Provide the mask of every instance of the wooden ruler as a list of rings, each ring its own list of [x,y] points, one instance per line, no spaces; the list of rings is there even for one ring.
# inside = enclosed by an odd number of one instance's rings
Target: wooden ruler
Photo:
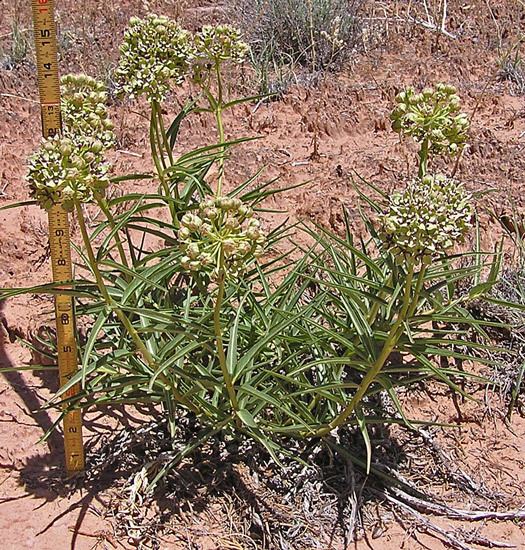
[[[42,123],[43,137],[52,137],[61,133],[60,89],[58,65],[56,27],[54,17],[54,0],[32,0],[32,5]],[[75,319],[72,296],[58,294],[55,299],[58,361],[61,386],[65,384],[78,371]],[[56,282],[72,280],[71,248],[68,215],[58,204],[49,211],[49,234],[53,279]],[[68,474],[84,470],[84,451],[82,433],[82,417],[80,410],[67,413],[64,417],[64,433],[65,463]],[[72,397],[78,393],[79,386],[70,389],[65,397]]]

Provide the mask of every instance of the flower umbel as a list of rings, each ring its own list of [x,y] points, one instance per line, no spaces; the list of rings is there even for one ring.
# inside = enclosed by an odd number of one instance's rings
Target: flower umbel
[[[253,217],[253,210],[238,199],[222,197],[204,201],[200,204],[198,214],[186,213],[182,219],[178,235],[183,253],[181,264],[186,271],[207,273],[213,281],[217,280],[222,266],[226,277],[234,277],[242,275],[250,259],[262,254],[266,238],[258,220]]]
[[[472,225],[471,221],[473,210],[471,203],[472,197],[459,182],[440,175],[428,175],[410,183],[403,192],[392,194],[387,211],[380,216],[381,228],[380,236],[386,249],[392,253],[398,261],[421,261],[428,264],[431,258],[443,254],[455,244],[462,241]]]
[[[394,131],[411,136],[416,142],[421,143],[428,140],[429,149],[431,153],[438,154],[445,152],[456,154],[466,145],[469,122],[466,114],[460,112],[460,101],[455,87],[447,84],[438,84],[435,89],[427,88],[420,93],[416,93],[413,87],[409,87],[396,96],[397,104],[390,117]]]
[[[102,195],[109,183],[108,173],[108,165],[102,163],[98,157],[89,150],[81,149],[69,138],[56,136],[43,141],[41,146],[29,159],[27,180],[29,184],[31,196],[36,199],[41,207],[47,210],[60,203],[65,210],[72,210],[76,202],[91,202],[96,194]]]
[[[93,78],[83,74],[76,75],[70,74],[61,78],[61,108],[63,123],[63,136],[72,140],[78,147],[88,149],[96,155],[112,147],[115,142],[114,126],[109,118],[106,103],[107,97],[105,84]]]
[[[164,16],[159,16],[151,14],[142,19],[135,17],[131,18],[129,26],[125,33],[123,43],[120,49],[121,55],[116,74],[119,82],[118,91],[128,94],[131,98],[145,94],[150,102],[154,101],[161,102],[165,97],[172,81],[176,84],[181,84],[188,72],[190,64],[194,54],[190,33],[182,28],[174,21]]]
[[[216,64],[230,60],[236,63],[242,63],[250,49],[249,45],[241,40],[241,31],[229,25],[219,25],[217,26],[205,25],[200,32],[196,33],[194,38],[194,42],[199,62],[205,62]]]
[[[109,182],[109,166],[104,163],[103,153],[113,145],[116,139],[113,130],[113,125],[108,116],[105,87],[103,83],[81,73],[80,75],[65,75],[61,80],[61,109],[63,121],[63,136],[57,136],[43,140],[41,146],[29,159],[27,180],[29,184],[31,196],[35,198],[41,207],[47,210],[60,203],[65,210],[72,210],[76,202],[90,202],[96,197],[102,197]]]

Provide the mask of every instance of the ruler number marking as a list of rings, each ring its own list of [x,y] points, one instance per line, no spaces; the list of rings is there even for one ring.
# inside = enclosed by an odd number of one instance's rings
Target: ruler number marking
[[[56,29],[54,18],[54,0],[32,0],[34,28],[42,122],[42,132],[45,137],[53,137],[61,134],[60,90],[57,54]],[[72,297],[64,294],[58,294],[55,298],[55,308],[56,312],[58,361],[61,385],[66,384],[78,371],[77,349],[75,335],[75,321]],[[51,259],[53,271],[54,282],[70,281],[72,277],[68,214],[56,205],[49,213]],[[66,412],[64,419],[64,439],[66,468],[71,472],[84,469],[84,450],[82,438],[82,414],[80,410]],[[65,397],[72,398],[78,395],[80,385],[76,384],[65,392]]]

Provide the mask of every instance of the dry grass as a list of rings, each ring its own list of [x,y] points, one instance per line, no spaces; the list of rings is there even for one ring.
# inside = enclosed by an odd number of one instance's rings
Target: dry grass
[[[515,53],[513,56],[507,56],[503,59],[499,73],[500,80],[509,81],[514,92],[519,95],[525,94],[525,63],[519,53]]]
[[[252,46],[253,62],[259,81],[259,87],[263,93],[280,93],[298,79],[301,72],[314,73],[337,69],[355,53],[361,41],[361,10],[364,0],[230,0],[227,4],[231,17],[239,26]]]

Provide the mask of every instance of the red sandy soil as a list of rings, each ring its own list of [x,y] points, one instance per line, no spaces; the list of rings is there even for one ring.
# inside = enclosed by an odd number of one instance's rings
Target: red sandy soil
[[[328,74],[316,87],[294,85],[280,101],[238,108],[227,119],[228,136],[260,135],[264,138],[237,151],[230,179],[239,181],[265,164],[267,177],[280,176],[280,185],[310,181],[305,187],[279,197],[277,205],[289,211],[291,218],[311,219],[340,231],[342,205],[357,217],[357,201],[349,179],[356,172],[389,192],[414,172],[415,152],[389,129],[388,116],[395,94],[406,84],[422,87],[442,80],[458,86],[466,111],[473,113],[470,149],[457,174],[472,191],[495,190],[481,202],[484,246],[491,247],[502,235],[495,214],[525,207],[525,156],[525,105],[523,97],[514,95],[510,84],[496,79],[501,54],[525,29],[525,8],[513,0],[450,2],[446,29],[458,38],[437,34],[407,20],[408,4],[401,2],[370,2],[367,11],[375,22],[366,47],[339,75]],[[56,385],[52,375],[9,373],[0,376],[0,511],[1,547],[6,549],[127,548],[130,541],[115,539],[112,520],[103,518],[109,496],[78,491],[71,497],[62,496],[58,484],[47,481],[61,459],[60,436],[41,444],[36,443],[54,419],[47,413],[33,413]],[[508,427],[497,414],[483,415],[482,407],[470,405],[459,419],[451,400],[441,395],[434,403],[423,400],[409,403],[418,416],[458,423],[458,428],[444,432],[441,444],[467,472],[505,494],[502,510],[525,505],[524,441],[525,420],[516,414]],[[28,198],[24,178],[26,157],[38,143],[40,133],[35,74],[30,60],[12,69],[0,69],[0,206]],[[116,59],[116,47],[129,15],[144,13],[141,1],[123,1],[117,7],[95,0],[82,4],[66,0],[59,2],[59,23],[64,46],[62,72],[85,71],[97,77]],[[0,287],[28,286],[50,280],[45,214],[33,207],[0,212]],[[0,303],[0,367],[19,365],[30,358],[29,352],[10,340],[53,323],[51,301],[38,296]],[[114,159],[116,173],[149,169],[144,104],[124,104],[112,108],[121,142]],[[409,520],[403,528],[394,521],[376,531],[381,536],[357,543],[357,548],[444,548],[441,542],[413,531]],[[178,526],[196,546],[170,541],[163,548],[245,548],[229,542],[224,529],[210,516],[199,525]],[[525,531],[517,523],[492,521],[477,525],[484,536],[525,548]],[[197,2],[181,8],[183,21],[190,27],[225,18],[222,7],[211,2]],[[10,47],[11,22],[17,13],[23,29],[30,28],[29,2],[14,1],[0,17],[0,47]],[[209,142],[210,123],[203,116],[184,125],[178,151]],[[96,436],[106,423],[114,427],[125,424],[125,415],[115,413],[109,421],[97,417],[91,429]],[[151,8],[170,15],[180,3],[151,2]],[[452,503],[465,508],[471,503],[457,502],[446,488],[439,488]],[[495,400],[492,406],[497,411],[505,408]]]

